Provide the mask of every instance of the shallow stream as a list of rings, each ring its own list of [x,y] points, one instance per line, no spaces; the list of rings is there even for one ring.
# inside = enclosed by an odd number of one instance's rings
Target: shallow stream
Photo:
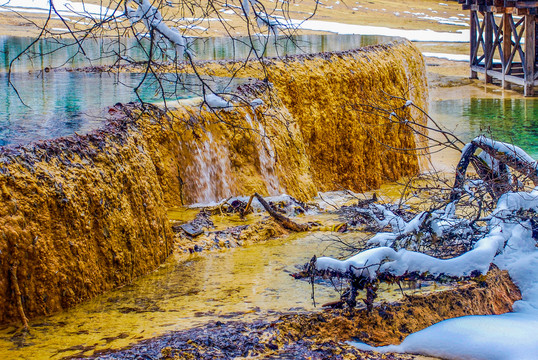
[[[19,328],[14,326],[0,327],[0,359],[59,359],[67,356],[92,354],[96,350],[119,348],[143,339],[156,336],[167,331],[185,329],[212,321],[247,320],[260,317],[267,318],[291,311],[298,312],[319,309],[319,305],[338,298],[337,292],[330,286],[316,286],[315,299],[318,306],[314,307],[311,298],[311,284],[293,279],[290,274],[297,271],[296,265],[307,263],[314,254],[334,256],[343,255],[342,250],[329,241],[335,234],[320,232],[296,234],[262,243],[220,251],[172,257],[156,271],[121,288],[98,297],[59,314],[32,321],[29,335],[22,336]],[[401,296],[397,286],[380,291],[380,299],[390,300]],[[359,233],[337,234],[341,239],[349,241],[358,237]],[[419,289],[406,289],[406,294],[434,290],[426,285]],[[223,226],[227,219],[216,217],[215,222]],[[266,215],[250,215],[255,218]]]

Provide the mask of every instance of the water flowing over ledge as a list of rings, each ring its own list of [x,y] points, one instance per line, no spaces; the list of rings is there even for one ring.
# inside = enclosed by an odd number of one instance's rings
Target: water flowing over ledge
[[[393,43],[337,53],[326,53],[269,60],[264,70],[257,64],[250,64],[238,74],[265,80],[239,87],[239,95],[247,100],[262,99],[264,104],[258,107],[238,106],[229,111],[209,111],[194,107],[184,107],[166,112],[152,107],[143,111],[135,105],[111,108],[114,118],[102,129],[83,136],[74,136],[0,150],[0,323],[13,321],[18,318],[13,279],[18,279],[24,311],[29,318],[60,310],[127,282],[156,268],[170,254],[173,244],[166,209],[174,205],[215,200],[234,194],[273,194],[285,192],[300,199],[308,199],[318,191],[343,187],[359,191],[420,171],[416,152],[395,152],[387,148],[414,149],[425,140],[415,136],[412,126],[368,111],[381,94],[402,96],[425,109],[427,94],[424,65],[421,54],[406,40]],[[237,63],[229,62],[199,64],[202,73],[228,75]],[[403,115],[425,125],[425,121],[400,99],[390,99],[389,107],[401,109]]]

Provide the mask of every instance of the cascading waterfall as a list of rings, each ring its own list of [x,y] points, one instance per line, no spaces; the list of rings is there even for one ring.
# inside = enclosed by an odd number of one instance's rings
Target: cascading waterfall
[[[278,178],[275,174],[276,156],[272,145],[270,140],[265,133],[262,124],[258,124],[258,129],[263,142],[259,143],[258,155],[260,163],[260,168],[264,179],[266,184],[269,195],[277,195],[281,193],[282,189],[279,182]]]
[[[267,188],[268,195],[279,195],[282,191],[279,180],[275,173],[276,163],[276,154],[269,138],[262,124],[258,122],[257,133],[260,139],[256,143],[257,152],[260,165],[260,171]],[[253,131],[257,129],[248,113],[245,118]]]
[[[123,284],[156,268],[172,252],[173,238],[166,211],[171,206],[219,200],[231,195],[273,194],[285,192],[305,202],[321,190],[344,188],[359,191],[420,171],[416,152],[390,152],[389,147],[412,149],[422,145],[415,138],[412,126],[361,111],[362,103],[368,99],[377,99],[381,92],[404,96],[426,110],[425,68],[420,52],[405,40],[395,43],[337,53],[328,53],[279,59],[266,63],[263,69],[259,63],[202,63],[196,69],[203,74],[226,76],[240,67],[239,76],[269,79],[239,88],[241,97],[248,100],[261,99],[265,104],[255,108],[236,107],[229,111],[202,110],[198,107],[186,107],[165,111],[150,107],[143,110],[135,105],[125,107],[125,118],[114,118],[102,129],[84,136],[73,136],[0,151],[0,324],[17,320],[19,309],[12,279],[17,277],[25,314],[30,318],[55,312]],[[413,116],[400,100],[392,104],[406,118]],[[417,122],[425,124],[425,118],[416,118]]]

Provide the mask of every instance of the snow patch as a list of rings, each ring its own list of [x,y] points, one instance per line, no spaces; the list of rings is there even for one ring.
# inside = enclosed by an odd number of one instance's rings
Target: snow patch
[[[364,25],[348,24],[315,20],[295,20],[291,19],[290,24],[299,29],[331,32],[339,34],[381,35],[383,36],[400,37],[405,38],[411,41],[424,41],[447,42],[469,42],[469,30],[459,30],[456,32],[439,32],[431,30],[411,30],[395,29],[386,27],[368,26]]]

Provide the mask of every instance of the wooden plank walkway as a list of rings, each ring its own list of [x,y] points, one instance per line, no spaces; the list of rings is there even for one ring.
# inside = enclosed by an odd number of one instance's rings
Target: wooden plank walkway
[[[534,96],[534,88],[538,83],[537,77],[536,50],[537,45],[536,36],[537,32],[536,25],[536,18],[538,11],[538,1],[476,0],[459,0],[463,9],[470,11],[470,62],[471,78],[477,78],[478,73],[484,73],[486,83],[491,83],[493,79],[501,80],[503,88],[509,89],[511,84],[516,84],[524,86],[524,96]]]

